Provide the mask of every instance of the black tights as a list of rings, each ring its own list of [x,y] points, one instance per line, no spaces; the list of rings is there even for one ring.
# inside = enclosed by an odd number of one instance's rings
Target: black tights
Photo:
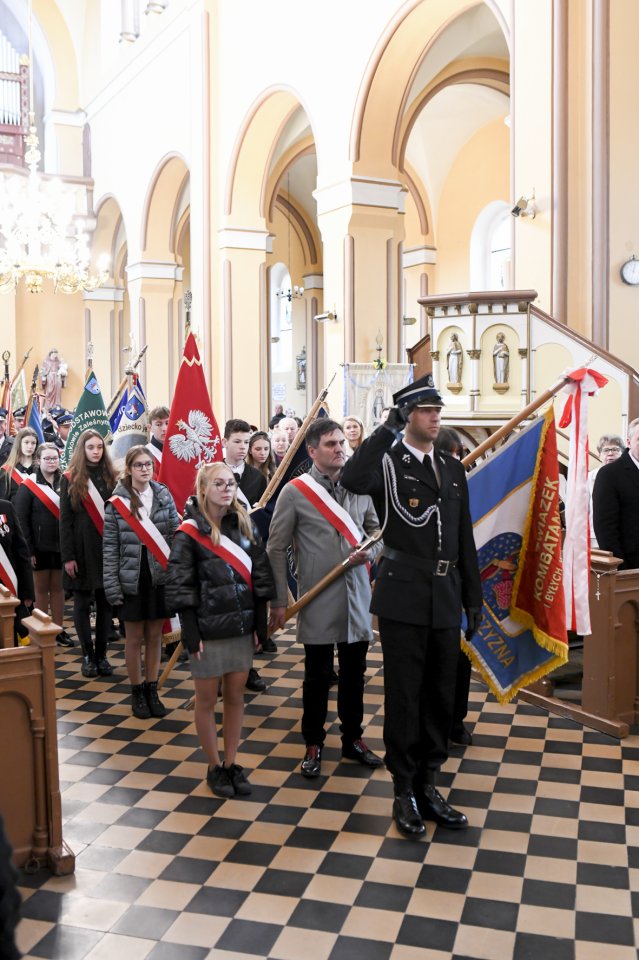
[[[76,632],[84,655],[92,655],[92,640],[90,620],[91,602],[95,602],[96,617],[95,636],[95,657],[103,657],[106,653],[108,636],[111,624],[111,606],[108,602],[103,589],[96,589],[92,591],[74,591],[74,609],[73,613]]]

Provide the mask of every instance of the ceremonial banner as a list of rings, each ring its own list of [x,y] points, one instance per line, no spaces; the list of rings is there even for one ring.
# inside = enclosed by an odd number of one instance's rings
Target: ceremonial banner
[[[28,405],[25,417],[25,425],[34,430],[38,438],[38,443],[44,443],[44,436],[41,423],[40,400],[38,394],[32,393]]]
[[[121,420],[127,400],[128,394],[128,383],[126,378],[120,385],[116,393],[111,400],[107,409],[107,415],[109,420],[112,433],[115,434]]]
[[[130,447],[137,444],[146,445],[148,437],[148,412],[146,400],[137,375],[132,373],[127,391],[126,398],[113,439],[110,453],[114,461],[123,459]],[[113,423],[113,417],[109,422]]]
[[[468,478],[471,513],[481,575],[484,603],[480,628],[470,641],[463,640],[462,645],[500,703],[507,703],[521,689],[567,661],[568,653],[562,573],[556,437],[553,411],[551,407],[546,416],[535,420],[472,472]]]
[[[94,372],[90,370],[83,390],[75,410],[73,419],[64,450],[61,456],[61,463],[64,469],[68,465],[79,436],[84,431],[88,429],[94,429],[107,441],[111,435],[110,426],[100,388]]]
[[[197,470],[204,464],[223,460],[223,452],[219,429],[213,413],[195,337],[191,332],[186,342],[171,407],[168,430],[164,444],[159,480],[169,487],[179,513],[183,512],[185,501],[194,492]]]
[[[382,360],[379,367],[376,363],[350,363],[344,365],[344,385],[343,416],[352,415],[358,416],[363,421],[367,436],[381,423],[380,417],[384,407],[389,407],[393,405],[392,395],[413,380],[413,365],[402,363],[388,363]]]

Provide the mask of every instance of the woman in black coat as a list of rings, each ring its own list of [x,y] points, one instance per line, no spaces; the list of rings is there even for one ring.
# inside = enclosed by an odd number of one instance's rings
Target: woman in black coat
[[[46,613],[50,611],[53,622],[62,626],[64,614],[64,595],[62,583],[62,564],[60,550],[60,508],[59,494],[61,478],[58,449],[54,443],[45,443],[38,448],[37,455],[39,466],[35,473],[20,485],[15,498],[15,507],[30,554],[34,573],[35,597],[36,607]],[[57,641],[61,646],[72,647],[74,642],[63,629],[57,637]]]
[[[244,713],[244,690],[255,644],[266,638],[266,601],[275,595],[274,580],[264,546],[254,525],[236,499],[237,481],[227,464],[218,462],[201,467],[197,479],[197,496],[187,502],[184,521],[175,536],[166,576],[165,597],[168,607],[181,613],[183,639],[191,654],[190,662],[195,688],[195,723],[199,738],[210,763],[207,780],[213,794],[225,798],[247,795],[250,789],[242,768],[235,763]],[[224,762],[220,763],[214,710],[222,677]]]
[[[78,438],[68,469],[62,478],[60,490],[61,536],[61,557],[64,568],[63,580],[65,588],[74,594],[74,625],[83,650],[82,673],[85,677],[108,676],[114,672],[106,656],[108,635],[111,624],[111,610],[103,588],[103,547],[104,503],[112,494],[116,481],[115,472],[99,432],[92,429],[83,432]],[[90,616],[92,601],[96,609],[95,648],[92,642]]]

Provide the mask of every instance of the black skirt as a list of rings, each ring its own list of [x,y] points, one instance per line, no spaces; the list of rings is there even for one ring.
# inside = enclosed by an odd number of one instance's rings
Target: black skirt
[[[62,562],[60,552],[50,551],[46,551],[35,549],[35,555],[36,561],[34,566],[35,571],[62,570]]]
[[[143,621],[165,619],[170,616],[165,605],[164,594],[164,587],[160,586],[156,587],[152,586],[152,578],[148,560],[147,547],[142,547],[140,574],[137,593],[133,595],[126,595],[118,613],[119,617],[125,622],[139,622]]]

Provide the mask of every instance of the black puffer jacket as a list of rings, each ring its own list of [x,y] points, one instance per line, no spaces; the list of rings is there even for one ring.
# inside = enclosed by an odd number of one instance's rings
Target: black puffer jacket
[[[31,555],[35,555],[36,547],[39,551],[54,552],[60,552],[60,522],[46,505],[23,483],[17,491],[14,503],[21,527]],[[53,483],[48,485],[58,494],[60,489],[61,474],[57,471],[53,479]],[[37,484],[43,485],[47,484],[39,468],[33,478]]]
[[[184,637],[190,650],[197,649],[200,639],[210,640],[251,634],[255,629],[261,639],[265,638],[266,627],[265,622],[266,601],[275,596],[275,583],[265,548],[254,524],[254,544],[240,533],[236,514],[230,513],[222,518],[221,532],[248,553],[252,561],[252,591],[240,575],[229,564],[185,533],[178,530],[174,539],[165,582],[165,599],[169,609],[180,611]],[[199,532],[210,537],[211,527],[199,512],[196,501],[193,496],[186,504],[185,518],[197,521]]]
[[[138,592],[143,544],[131,527],[111,503],[107,502],[103,542],[103,581],[107,600],[113,605],[122,604],[124,595],[134,595]],[[165,485],[152,481],[153,498],[150,519],[170,546],[175,532],[179,524],[179,518],[171,493]],[[147,553],[153,586],[159,586],[164,583],[165,571],[149,550]],[[120,482],[112,494],[122,497],[130,506],[130,495],[128,489]]]

